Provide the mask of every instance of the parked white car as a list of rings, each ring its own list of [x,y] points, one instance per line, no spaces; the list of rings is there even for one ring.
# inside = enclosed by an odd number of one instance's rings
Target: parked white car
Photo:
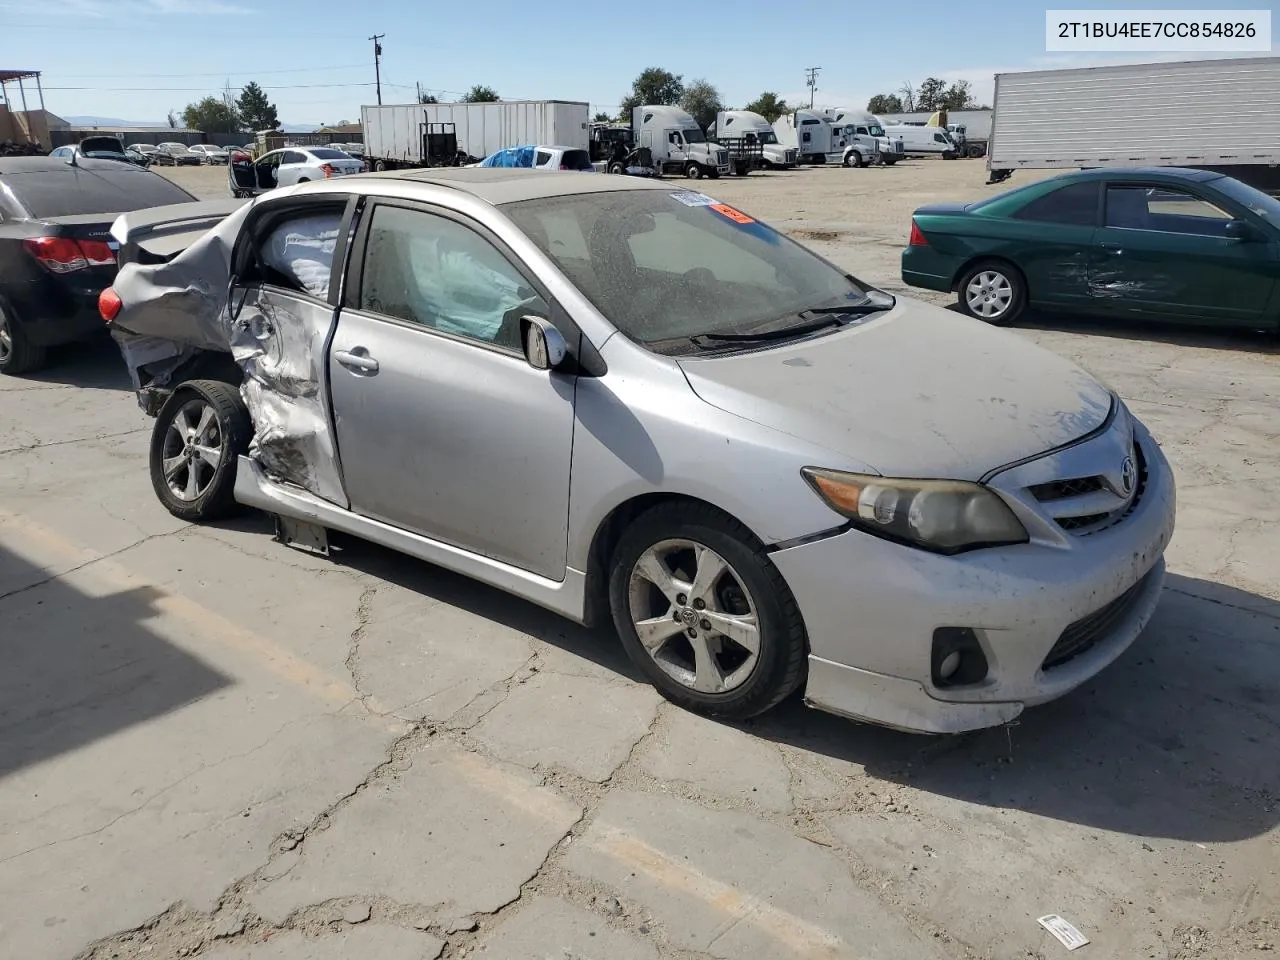
[[[364,169],[364,163],[341,151],[325,147],[289,147],[265,153],[255,161],[248,152],[238,151],[231,154],[229,166],[231,195],[238,197],[249,197],[281,187],[361,173]]]
[[[198,144],[191,147],[191,151],[201,154],[205,158],[205,162],[209,164],[224,164],[228,162],[229,154],[227,150],[219,146],[208,144]]]

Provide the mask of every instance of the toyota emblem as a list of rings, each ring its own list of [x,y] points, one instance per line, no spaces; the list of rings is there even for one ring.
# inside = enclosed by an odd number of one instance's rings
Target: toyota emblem
[[[1132,457],[1126,457],[1122,463],[1121,468],[1121,485],[1123,495],[1127,497],[1133,493],[1136,481],[1136,467]]]

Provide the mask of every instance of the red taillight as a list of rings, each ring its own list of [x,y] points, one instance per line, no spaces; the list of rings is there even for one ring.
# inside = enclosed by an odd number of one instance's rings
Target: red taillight
[[[98,305],[100,315],[107,324],[111,323],[122,309],[122,301],[113,288],[108,287],[99,294]]]
[[[909,241],[909,246],[929,246],[928,242],[918,225],[913,219],[911,223],[911,227]]]
[[[321,169],[326,179],[335,176],[335,168],[329,164],[323,164]]]
[[[104,241],[84,240],[79,241],[62,237],[38,237],[26,239],[23,243],[29,254],[52,272],[63,274],[98,266],[114,265],[116,261],[115,252]]]

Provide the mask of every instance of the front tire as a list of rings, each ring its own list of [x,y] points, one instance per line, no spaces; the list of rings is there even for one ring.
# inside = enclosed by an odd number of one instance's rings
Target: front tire
[[[248,451],[253,431],[250,417],[236,387],[217,380],[195,380],[181,385],[169,398],[161,409],[152,432],[149,467],[153,489],[163,505],[173,516],[188,522],[210,521],[236,513],[234,490],[237,458]]]
[[[43,367],[47,359],[47,348],[31,343],[13,308],[4,300],[0,298],[0,374],[13,375],[33,372]]]
[[[703,172],[701,167],[696,163],[690,162],[685,169],[685,174],[687,178],[696,180],[702,178]]]
[[[793,692],[803,681],[806,662],[805,630],[795,599],[758,540],[741,524],[707,505],[681,503],[658,506],[635,519],[624,533],[612,556],[609,585],[610,605],[614,621],[628,655],[665,698],[686,709],[721,719],[745,719],[769,710]]]
[[[1027,289],[1021,273],[1011,265],[1000,261],[984,261],[971,266],[962,277],[957,289],[961,309],[969,316],[996,325],[1007,325],[1017,320],[1024,310],[1027,302]]]

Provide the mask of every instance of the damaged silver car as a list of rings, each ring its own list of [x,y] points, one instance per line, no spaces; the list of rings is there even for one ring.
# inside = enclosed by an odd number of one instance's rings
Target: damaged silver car
[[[801,689],[808,703],[843,715],[914,731],[953,732],[998,724],[1078,686],[1115,660],[1140,633],[1158,601],[1174,514],[1174,478],[1157,444],[1116,395],[1079,368],[1009,332],[874,289],[740,210],[671,184],[572,174],[548,178],[531,171],[442,169],[355,176],[279,189],[255,200],[191,204],[124,214],[113,227],[125,266],[100,302],[154,425],[149,466],[156,495],[174,516],[201,522],[246,504],[276,516],[282,541],[324,553],[333,530],[361,537],[476,578],[586,624],[611,618],[629,655],[669,700],[718,717],[751,717]]]

